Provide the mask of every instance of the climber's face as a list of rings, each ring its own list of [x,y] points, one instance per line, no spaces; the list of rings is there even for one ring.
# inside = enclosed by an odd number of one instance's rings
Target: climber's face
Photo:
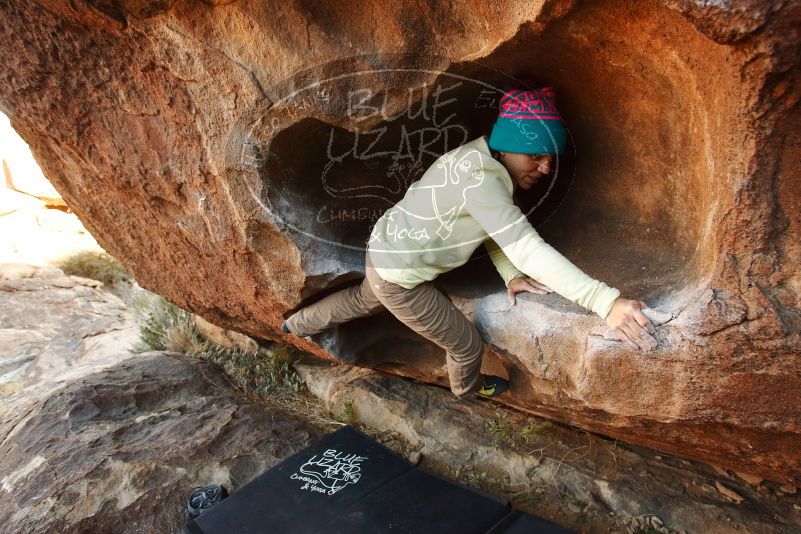
[[[549,154],[528,154],[505,152],[500,152],[501,161],[504,165],[512,178],[518,185],[522,189],[530,189],[551,172],[553,156]]]

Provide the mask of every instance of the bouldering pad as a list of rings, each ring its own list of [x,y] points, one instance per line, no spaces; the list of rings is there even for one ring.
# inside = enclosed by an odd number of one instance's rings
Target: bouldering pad
[[[428,534],[451,532],[463,534],[517,533],[520,527],[531,526],[526,532],[554,534],[570,532],[532,515],[533,522],[525,523],[527,515],[513,510],[508,502],[476,489],[441,477],[409,462],[366,434],[351,426],[345,426],[282,461],[194,519],[184,524],[183,534],[280,533],[284,534],[337,533],[361,534],[389,532]]]

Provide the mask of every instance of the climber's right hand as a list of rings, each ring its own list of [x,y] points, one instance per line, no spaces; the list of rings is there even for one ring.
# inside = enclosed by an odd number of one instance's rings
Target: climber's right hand
[[[657,333],[649,318],[640,310],[649,307],[644,301],[627,299],[619,296],[614,302],[612,307],[605,319],[606,324],[612,329],[615,335],[633,349],[642,349],[649,350],[656,347],[657,343],[652,334]]]

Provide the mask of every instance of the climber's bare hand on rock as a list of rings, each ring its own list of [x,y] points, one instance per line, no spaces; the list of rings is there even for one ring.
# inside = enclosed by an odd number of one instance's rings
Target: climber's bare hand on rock
[[[649,307],[644,301],[627,299],[619,296],[615,301],[609,313],[605,319],[606,323],[620,340],[626,342],[628,346],[635,350],[639,349],[650,350],[658,344],[651,334],[655,334],[656,330],[650,320],[641,310]]]
[[[516,303],[515,294],[521,292],[526,291],[537,294],[545,294],[553,292],[553,290],[529,277],[523,276],[512,279],[511,281],[510,281],[507,292],[509,302],[512,307]]]

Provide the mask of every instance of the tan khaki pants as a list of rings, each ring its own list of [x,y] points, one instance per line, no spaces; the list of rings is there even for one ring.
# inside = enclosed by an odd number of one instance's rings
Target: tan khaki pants
[[[374,270],[368,254],[366,254],[365,277],[361,285],[353,286],[332,294],[298,311],[286,320],[287,327],[292,333],[302,336],[316,334],[332,326],[357,318],[375,314],[385,309],[409,327],[445,350],[451,390],[457,397],[464,398],[482,387],[481,363],[485,345],[476,328],[432,282],[425,282],[411,289],[383,280]]]

